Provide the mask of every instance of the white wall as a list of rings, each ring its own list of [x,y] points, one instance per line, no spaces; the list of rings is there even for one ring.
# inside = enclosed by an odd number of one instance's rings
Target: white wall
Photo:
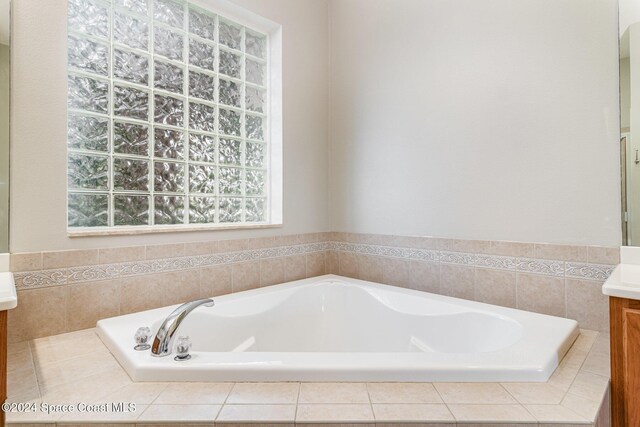
[[[327,0],[238,0],[234,2],[283,25],[284,133],[284,227],[279,229],[155,234],[151,235],[68,238],[66,232],[66,0],[21,0],[13,2],[13,44],[12,83],[11,218],[10,251],[14,252],[135,245],[183,241],[208,240],[323,231],[328,231],[327,184],[327,157],[328,29]]]
[[[621,37],[632,23],[640,22],[640,1],[636,0],[619,0],[619,33]]]
[[[330,5],[331,98],[330,189],[332,227],[338,231],[409,234],[474,239],[488,239],[617,245],[621,242],[620,208],[617,4],[615,0],[331,0]]]

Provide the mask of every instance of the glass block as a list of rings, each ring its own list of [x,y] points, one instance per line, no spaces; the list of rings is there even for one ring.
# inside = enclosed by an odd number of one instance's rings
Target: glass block
[[[246,195],[251,196],[262,195],[264,192],[266,177],[265,171],[251,170],[246,170],[246,176],[245,180],[246,184]]]
[[[114,153],[137,155],[144,156],[149,156],[149,127],[143,125],[120,122],[114,122],[114,135],[113,139],[114,143]]]
[[[96,4],[83,0],[69,0],[68,5],[68,28],[90,35],[109,39],[109,8],[100,4]]]
[[[147,57],[139,54],[114,48],[114,60],[113,73],[114,77],[134,83],[145,85],[148,85],[149,79],[149,61]]]
[[[219,55],[219,72],[227,75],[234,78],[241,79],[241,56],[237,54],[228,51],[220,50]]]
[[[156,157],[179,159],[183,159],[184,145],[184,136],[183,132],[169,129],[164,129],[156,127],[154,131],[154,153]]]
[[[245,97],[246,109],[249,110],[260,113],[265,113],[265,103],[266,91],[262,90],[251,87],[247,87],[245,91]]]
[[[73,153],[69,153],[68,158],[68,188],[73,189],[108,189],[109,178],[108,157],[86,155]]]
[[[183,28],[184,16],[184,8],[182,3],[177,2],[170,0],[155,0],[154,5],[154,19],[165,24],[179,28]]]
[[[97,227],[108,226],[108,194],[77,193],[68,193],[68,227]]]
[[[99,113],[108,114],[109,108],[109,83],[106,81],[94,79],[88,77],[74,76],[68,76],[68,108],[84,110]]]
[[[148,161],[122,158],[113,158],[113,170],[114,190],[148,191],[149,187],[149,170]]]
[[[109,49],[107,45],[97,42],[77,37],[70,35],[68,39],[68,65],[71,67],[106,76],[108,72],[109,65],[108,61],[109,55]]]
[[[219,171],[219,190],[220,194],[241,194],[242,174],[242,170],[238,168],[231,168],[221,167]]]
[[[195,165],[189,165],[189,191],[192,193],[215,193],[215,166]]]
[[[183,90],[184,72],[182,68],[165,62],[154,61],[154,88],[162,89],[179,94],[183,94]]]
[[[266,49],[266,37],[261,35],[256,34],[246,30],[245,37],[245,52],[250,55],[260,58],[264,58]]]
[[[109,144],[109,120],[105,118],[92,117],[73,114],[69,114],[68,119],[68,145],[70,148],[100,151],[108,152]]]
[[[189,144],[190,160],[204,162],[215,162],[215,138],[211,136],[191,133],[189,135]]]
[[[220,138],[219,143],[219,162],[222,164],[241,165],[241,141],[237,140],[231,139]]]
[[[241,116],[238,112],[221,108],[219,111],[219,131],[224,134],[235,136],[241,136]]]
[[[219,207],[219,222],[238,222],[242,221],[242,198],[220,198]]]
[[[215,216],[216,206],[214,197],[189,197],[189,223],[210,223],[215,222]]]
[[[242,35],[242,31],[241,27],[231,23],[221,20],[219,22],[219,42],[222,44],[227,46],[232,49],[241,50]]]
[[[189,128],[195,130],[213,132],[215,128],[214,122],[215,120],[215,108],[208,105],[190,102],[189,105]]]
[[[256,85],[264,86],[265,82],[265,69],[264,65],[258,62],[248,59],[246,61],[246,80],[251,83],[258,84]]]
[[[215,81],[214,77],[207,74],[191,71],[189,71],[189,96],[202,99],[209,101],[215,101]]]
[[[189,44],[189,64],[212,71],[215,71],[215,48],[208,44],[196,40],[190,39]]]
[[[196,10],[190,7],[189,12],[189,31],[196,35],[209,40],[214,41],[215,37],[215,17],[203,10]]]
[[[246,134],[246,138],[250,139],[259,140],[264,140],[264,130],[263,121],[262,117],[249,115],[247,114],[245,118],[246,120],[246,128],[245,130]]]
[[[180,196],[156,196],[154,199],[154,212],[155,224],[180,224],[184,222],[184,197]]]
[[[265,165],[266,148],[265,144],[249,142],[246,142],[245,165],[249,167],[264,167]]]
[[[127,195],[119,195],[114,195],[114,225],[119,226],[149,225],[149,196]]]
[[[129,87],[114,85],[114,92],[113,97],[114,101],[114,115],[134,118],[142,120],[148,120],[149,110],[149,95],[147,92]]]
[[[223,79],[219,79],[219,98],[221,103],[228,105],[237,107],[241,107],[241,86],[235,82],[229,81]]]
[[[266,212],[265,208],[266,204],[266,199],[262,198],[249,198],[245,200],[246,205],[245,210],[245,221],[250,222],[264,222],[266,219]]]
[[[155,110],[154,113],[154,119],[156,123],[163,123],[163,124],[181,127],[184,125],[184,105],[183,101],[172,97],[156,95],[154,97]]]
[[[173,60],[182,61],[183,57],[184,38],[182,35],[161,27],[154,27],[154,53],[161,55]]]
[[[184,164],[180,163],[166,162],[154,162],[154,169],[155,176],[154,185],[154,190],[158,192],[182,192],[184,189]]]
[[[115,4],[135,13],[139,13],[144,15],[148,15],[148,4],[147,0],[115,0]]]
[[[114,14],[114,41],[131,47],[143,50],[148,50],[149,29],[147,23],[142,19],[135,18],[129,15],[116,12]]]

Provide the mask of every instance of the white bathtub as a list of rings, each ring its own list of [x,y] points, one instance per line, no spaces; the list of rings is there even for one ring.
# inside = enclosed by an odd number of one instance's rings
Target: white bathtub
[[[154,334],[162,321],[176,306],[169,307],[102,320],[97,323],[98,334],[134,381],[475,381],[546,381],[578,334],[577,323],[572,320],[548,316],[332,275],[327,275],[215,298],[216,306],[197,308],[183,323],[177,335],[189,335],[193,343],[192,360],[175,362],[173,356],[153,357],[149,351],[135,352],[133,336],[139,326],[150,326]]]

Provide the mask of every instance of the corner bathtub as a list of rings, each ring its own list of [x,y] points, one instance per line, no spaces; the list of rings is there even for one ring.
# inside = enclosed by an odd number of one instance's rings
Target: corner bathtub
[[[177,334],[190,336],[193,343],[191,360],[178,362],[172,356],[154,357],[148,351],[135,351],[133,336],[139,326],[149,326],[154,336],[162,321],[177,305],[103,320],[97,323],[98,335],[134,381],[399,381],[442,382],[546,381],[579,333],[575,321],[332,275],[327,275],[218,297],[214,307],[199,307],[186,318]]]

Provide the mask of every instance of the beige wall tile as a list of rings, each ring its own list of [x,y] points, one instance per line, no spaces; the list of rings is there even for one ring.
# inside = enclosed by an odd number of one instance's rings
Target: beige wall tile
[[[190,256],[207,255],[219,252],[218,251],[218,241],[204,241],[202,242],[191,242],[185,243],[185,255]]]
[[[43,269],[49,269],[60,268],[98,264],[98,249],[90,249],[88,250],[73,250],[65,251],[43,252]]]
[[[486,253],[489,254],[504,256],[534,258],[534,249],[535,245],[532,243],[502,241],[501,241],[491,241],[488,249]]]
[[[607,264],[616,265],[620,263],[620,251],[619,247],[610,247],[590,246],[587,248],[588,254],[588,262],[598,264]]]
[[[356,256],[358,264],[358,278],[364,280],[381,283],[383,280],[383,258],[375,256],[358,254]]]
[[[282,258],[272,258],[270,259],[265,259],[260,261],[260,286],[268,286],[283,283],[284,281],[284,262]]]
[[[595,402],[600,403],[607,390],[609,383],[609,378],[583,371],[580,371],[577,375],[569,390],[569,393]]]
[[[565,390],[553,386],[546,383],[502,383],[502,385],[517,401],[523,404],[540,404],[555,405],[560,404],[565,394]]]
[[[41,252],[35,253],[14,253],[10,255],[10,270],[13,272],[17,272],[39,270],[43,268],[43,256]]]
[[[181,257],[185,255],[185,247],[184,243],[177,243],[173,244],[150,245],[146,246],[146,259],[157,259],[170,258]]]
[[[487,253],[491,245],[491,241],[475,240],[451,239],[440,239],[440,249],[444,251],[458,252],[473,253]]]
[[[314,277],[326,274],[325,273],[325,258],[326,252],[316,252],[312,253],[306,253],[306,277]]]
[[[238,263],[232,265],[232,286],[233,292],[243,291],[256,288],[260,286],[260,261],[252,261],[250,262]]]
[[[64,285],[55,287],[18,291],[17,294],[19,303],[16,308],[8,312],[8,341],[13,342],[28,340],[35,338],[59,334],[66,331],[66,290]]]
[[[466,266],[443,264],[440,267],[440,293],[444,295],[471,300],[474,300],[474,281],[475,274],[474,267],[470,266]]]
[[[587,247],[585,246],[562,245],[550,244],[535,244],[534,258],[566,261],[583,262],[587,262]]]
[[[367,391],[367,387],[365,383],[302,383],[300,386],[300,392],[298,400],[298,404],[304,404],[333,403],[340,404],[369,403],[369,396]]]
[[[510,271],[491,269],[477,268],[475,280],[475,297],[477,301],[507,307],[516,307],[516,272]]]
[[[144,260],[146,256],[146,246],[135,246],[132,247],[103,248],[99,249],[99,263],[102,264],[116,263],[134,261]]]
[[[161,290],[163,297],[162,302],[163,306],[178,304],[198,299],[200,295],[200,272],[196,269],[191,270],[185,270],[165,273],[161,282]]]
[[[572,279],[566,278],[566,287],[567,317],[576,320],[582,328],[594,330],[605,331],[609,331],[609,306],[608,297],[602,293],[602,283],[598,282]]]
[[[325,255],[325,268],[327,274],[340,274],[339,269],[339,252],[335,251],[327,251]]]
[[[274,247],[276,246],[275,242],[275,238],[271,236],[267,237],[254,238],[248,239],[247,244],[248,249],[261,249]]]
[[[440,263],[411,260],[409,266],[409,287],[416,290],[433,293],[440,293]]]
[[[282,235],[274,236],[275,245],[278,246],[288,246],[300,244],[299,236],[298,234],[294,234],[292,235]]]
[[[298,401],[299,383],[236,383],[228,396],[226,403],[229,404],[294,404]]]
[[[600,406],[600,402],[585,398],[568,392],[562,402],[562,406],[567,408],[571,410],[584,418],[588,420],[595,420]]]
[[[557,316],[565,317],[565,294],[564,277],[559,277],[538,275],[525,273],[517,273],[516,281],[517,285],[517,308],[529,311]]]
[[[299,243],[304,244],[322,242],[327,240],[325,234],[327,233],[323,233],[319,232],[320,233],[309,233],[301,234],[297,237],[299,237]]]
[[[409,287],[409,261],[402,259],[382,257],[383,277],[382,282],[385,284],[402,287]]]
[[[337,252],[338,256],[339,266],[339,274],[342,276],[356,278],[358,277],[358,264],[356,254],[348,252]]]
[[[163,305],[163,297],[162,293],[165,289],[162,285],[162,278],[163,274],[153,274],[151,275],[136,276],[122,279],[121,283],[120,298],[120,314],[126,314],[162,307]]]
[[[235,252],[244,250],[248,249],[249,241],[248,239],[235,239],[233,240],[222,240],[218,242],[218,251],[222,253],[227,252]]]
[[[70,285],[66,286],[67,292],[67,302],[66,315],[67,331],[73,331],[93,327],[95,326],[98,320],[119,315],[120,311],[120,280],[109,280],[107,281],[102,281]]]
[[[200,296],[203,298],[213,297],[232,293],[232,266],[228,265],[219,265],[217,266],[204,267],[200,269]]]
[[[289,256],[284,258],[284,281],[291,281],[303,279],[306,277],[306,255],[296,255],[294,256]]]
[[[560,405],[548,405],[525,405],[525,407],[535,418],[541,422],[551,422],[560,423],[571,422],[573,423],[586,422],[587,420],[570,409]]]

